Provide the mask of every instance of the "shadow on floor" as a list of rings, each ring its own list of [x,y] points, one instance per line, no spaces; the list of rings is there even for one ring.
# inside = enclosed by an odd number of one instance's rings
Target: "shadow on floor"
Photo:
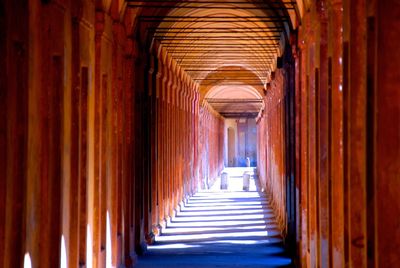
[[[237,176],[230,179],[230,189],[226,191],[220,191],[216,186],[210,190],[198,193],[191,198],[156,239],[155,243],[149,246],[145,255],[139,257],[136,267],[140,268],[165,267],[193,268],[230,267],[292,267],[291,259],[285,252],[280,234],[276,224],[272,209],[265,194],[257,191],[257,184],[253,177],[250,191],[236,191],[240,186],[241,180]],[[241,170],[234,169],[233,174],[241,173]]]

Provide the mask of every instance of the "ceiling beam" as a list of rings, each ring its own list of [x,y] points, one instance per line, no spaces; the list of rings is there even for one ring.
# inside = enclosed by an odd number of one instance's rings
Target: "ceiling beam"
[[[183,19],[187,18],[200,19],[266,19],[264,18],[273,19],[278,19],[287,18],[284,16],[275,16],[265,15],[259,16],[261,15],[243,16],[206,16],[208,15],[202,16],[198,16],[178,15],[140,15],[139,18],[140,19],[154,18],[163,20],[164,19]]]
[[[168,4],[167,5],[157,4],[149,4],[137,2],[128,1],[128,6],[132,8],[145,8],[168,9],[213,9],[224,10],[231,9],[254,10],[270,10],[274,11],[281,10],[292,10],[296,9],[292,6],[293,7],[281,7],[261,6],[224,6],[225,2],[221,5],[216,4],[211,6],[201,6],[196,4],[178,5],[180,6]],[[240,3],[235,3],[238,4]]]
[[[210,62],[210,64],[220,64],[224,63],[231,64],[250,64],[254,63],[263,64],[268,64],[273,63],[273,61],[269,59],[261,59],[258,61],[254,61],[248,60],[250,61],[246,62],[246,59],[240,57],[234,58],[220,57],[216,58],[219,60],[215,60],[209,57],[205,57],[201,58],[197,57],[190,57],[184,58],[174,57],[178,64],[182,64],[180,65],[187,64],[191,65],[192,61],[196,61],[196,64],[203,62]],[[240,66],[223,66],[226,67],[242,67]]]
[[[247,53],[241,52],[230,54],[225,53],[227,52],[198,52],[186,53],[182,52],[180,53],[169,51],[168,54],[177,58],[181,57],[184,58],[184,56],[191,56],[195,58],[196,59],[199,57],[204,58],[215,59],[213,60],[219,61],[221,58],[228,59],[230,58],[234,60],[236,59],[245,60],[249,59],[254,60],[252,59],[267,60],[272,60],[276,58],[271,52],[249,52]]]
[[[218,59],[215,57],[222,58],[230,58],[251,59],[260,59],[261,57],[264,59],[274,59],[277,57],[271,56],[271,53],[258,53],[255,55],[256,53],[254,52],[230,53],[232,54],[229,54],[225,53],[221,54],[208,52],[186,52],[188,53],[182,52],[183,53],[170,52],[172,53],[167,53],[173,56],[180,56],[191,55],[189,56],[197,55],[200,57],[205,58],[209,58],[214,59],[212,58]]]
[[[261,99],[228,99],[210,98],[206,98],[206,101],[210,103],[261,103],[264,101]]]
[[[200,78],[196,78],[192,80],[203,81],[212,81],[212,82],[216,81],[233,82],[240,82],[245,81],[257,83],[263,83],[261,78],[245,79],[241,79],[221,78],[206,78],[202,79]]]
[[[264,87],[264,85],[263,84],[247,83],[236,84],[234,83],[218,83],[218,86],[232,86],[230,87],[237,86],[247,86],[260,87]],[[212,85],[210,84],[203,84],[206,85]]]
[[[253,79],[254,81],[258,80],[256,81],[260,81],[261,79],[257,77],[253,76],[251,77],[249,76],[245,77],[247,76],[243,76],[242,79]],[[213,78],[197,79],[193,79],[196,80],[208,80],[223,79],[221,78],[217,77],[219,78]],[[241,79],[239,78],[228,78],[230,77],[226,78],[227,79]]]
[[[253,44],[235,43],[223,44],[217,43],[213,45],[214,47],[229,48],[279,48],[280,45],[279,42],[275,43],[276,44],[268,42],[270,43],[262,44]],[[166,43],[163,43],[163,47],[183,47],[187,48],[188,44],[174,43],[170,44]],[[197,43],[189,43],[189,46],[191,44],[195,45],[198,47],[210,47],[208,44],[195,42]]]
[[[253,30],[244,30],[240,31],[236,30],[208,30],[207,28],[202,31],[154,31],[155,36],[170,34],[178,35],[181,34],[191,34],[189,35],[198,34],[205,34],[203,33],[212,34],[238,34],[249,33],[253,34],[260,33],[279,33],[283,31],[281,30],[276,30],[274,29],[257,31]]]
[[[210,69],[185,69],[185,71],[190,72],[230,72],[234,73],[241,72],[254,72],[251,70],[244,69],[240,70],[226,70]]]
[[[282,27],[273,26],[269,27],[218,27],[209,27],[205,26],[199,27],[187,26],[189,27],[150,27],[146,28],[150,31],[161,32],[167,31],[165,32],[174,32],[174,30],[225,30],[233,30],[237,31],[244,30],[257,30],[261,31],[268,30],[284,30],[284,28]]]
[[[258,112],[248,113],[250,112],[244,112],[230,113],[220,112],[221,116],[228,118],[255,118],[258,114]]]
[[[257,49],[251,50],[253,49],[242,49],[242,50],[234,48],[230,49],[215,48],[204,48],[204,49],[193,46],[191,47],[189,46],[185,49],[180,48],[174,49],[167,48],[166,51],[169,53],[173,53],[177,54],[181,53],[184,54],[190,51],[190,52],[195,53],[211,52],[229,54],[235,54],[237,55],[238,53],[243,54],[258,54],[256,55],[263,54],[267,54],[269,55],[278,53],[277,49],[269,50],[270,49],[265,50],[256,48]]]
[[[287,2],[277,1],[271,1],[267,2],[258,0],[254,0],[251,2],[244,1],[238,0],[240,1],[224,0],[217,1],[215,0],[126,0],[126,2],[136,3],[134,2],[141,3],[145,2],[148,3],[192,3],[213,4],[253,4],[251,5],[258,4],[274,4],[283,5],[281,4],[287,5],[285,4],[291,5],[295,5],[296,1]]]
[[[268,66],[268,64],[248,64],[252,66],[250,67],[263,67],[267,68]],[[198,64],[196,65],[179,65],[180,67],[185,69],[187,67],[201,67],[199,68],[203,67],[198,65]],[[207,65],[210,67],[219,66],[218,64],[209,64],[211,65]]]
[[[209,17],[205,17],[201,19],[192,17],[183,17],[179,19],[159,18],[145,18],[139,19],[140,21],[145,22],[173,22],[171,23],[180,22],[190,22],[192,23],[209,22],[217,24],[220,23],[230,23],[228,22],[236,23],[245,22],[243,23],[254,22],[275,23],[281,22],[282,23],[287,21],[286,19],[280,18],[269,18],[267,17],[263,19],[257,18],[252,18],[254,19],[242,17],[227,17],[223,18]]]
[[[213,68],[220,67],[218,68],[231,67],[235,67],[231,65],[221,65],[225,63],[224,62],[220,63],[212,63],[208,64],[206,63],[202,63],[186,64],[182,64],[179,62],[178,61],[178,65],[183,68],[198,68],[202,69],[209,68]],[[248,67],[248,66],[257,67],[268,67],[273,63],[271,62],[265,62],[261,63],[240,63]],[[235,64],[230,62],[229,62],[228,64]],[[234,72],[236,71],[231,71]]]
[[[227,35],[223,36],[209,36],[181,37],[177,37],[171,36],[173,37],[155,36],[155,39],[160,40],[233,40],[231,39],[240,40],[280,40],[280,35],[268,36],[242,36]]]
[[[221,43],[221,40],[208,40],[204,39],[206,40],[199,40],[192,42],[182,42],[178,40],[172,41],[161,41],[160,43],[163,47],[167,47],[169,45],[186,45],[183,47],[197,46],[201,46],[201,45],[210,47],[213,46],[224,45],[224,46],[228,45],[228,44],[232,46],[233,45],[237,46],[239,45],[243,46],[244,45],[249,47],[255,45],[266,46],[270,46],[274,45],[273,41],[278,41],[279,43],[279,40],[272,40],[265,42],[267,40],[247,40],[248,44],[241,43],[237,42],[241,40],[235,39],[229,40],[229,43],[225,43],[225,44]]]

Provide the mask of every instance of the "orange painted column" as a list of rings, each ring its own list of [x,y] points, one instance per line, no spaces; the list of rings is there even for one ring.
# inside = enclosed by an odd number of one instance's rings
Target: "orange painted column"
[[[183,164],[184,148],[185,144],[184,139],[184,132],[183,134],[184,126],[184,110],[185,92],[184,83],[182,79],[183,74],[181,72],[180,81],[179,79],[178,98],[178,104],[179,102],[178,109],[178,116],[179,120],[178,125],[177,146],[178,150],[178,158],[179,176],[178,199],[178,203],[176,204],[180,205],[180,204],[183,199],[184,183],[183,184],[184,169]]]
[[[194,145],[193,141],[192,143],[193,131],[194,131],[192,123],[193,117],[192,108],[193,98],[192,100],[193,93],[190,86],[190,81],[187,81],[186,85],[186,101],[185,124],[185,129],[187,129],[185,140],[186,146],[185,155],[183,164],[186,170],[185,173],[185,178],[184,176],[185,181],[184,198],[190,196],[190,186],[191,182],[194,178],[193,173],[193,165],[192,152]]]
[[[183,97],[182,98],[182,117],[181,138],[179,141],[181,144],[181,156],[180,163],[182,172],[181,175],[181,193],[180,202],[184,202],[187,195],[187,181],[189,178],[188,170],[189,172],[190,165],[188,157],[188,151],[191,146],[188,142],[188,138],[192,130],[188,125],[189,114],[188,107],[188,93],[189,93],[188,89],[188,85],[187,76],[184,76],[182,82]]]
[[[368,197],[367,207],[368,211],[368,239],[374,239],[368,245],[369,260],[378,267],[385,267],[396,266],[400,261],[400,254],[398,254],[400,246],[399,217],[392,217],[400,214],[400,204],[398,199],[400,186],[400,123],[399,119],[400,109],[400,83],[397,66],[400,61],[400,54],[396,46],[400,39],[400,24],[398,19],[400,6],[398,1],[390,0],[386,1],[373,1],[366,3],[376,8],[376,18],[368,17],[368,42],[369,46],[368,55],[368,82],[367,86],[369,117],[367,125],[370,135],[367,139],[367,144],[371,146],[367,152],[367,181],[369,185],[367,189]],[[371,171],[371,164],[375,165]],[[370,252],[374,252],[372,257]]]
[[[172,76],[172,70],[169,69],[168,85],[167,90],[167,140],[166,138],[167,146],[167,159],[166,157],[167,163],[167,178],[168,197],[167,201],[168,205],[167,217],[170,217],[173,208],[172,201],[173,200],[172,195],[172,182],[173,178],[172,159],[172,117],[172,90],[171,86],[172,80],[171,82]],[[172,68],[170,64],[169,68]]]
[[[122,136],[123,128],[123,89],[123,79],[119,76],[123,71],[124,55],[124,51],[123,47],[125,42],[126,35],[122,24],[118,23],[113,23],[112,31],[113,35],[112,52],[113,57],[112,64],[112,74],[111,107],[112,114],[111,117],[111,124],[112,128],[111,133],[111,150],[112,154],[111,175],[111,184],[109,188],[111,192],[110,199],[110,213],[112,244],[112,263],[117,266],[123,263],[122,248],[123,243],[122,236],[122,207],[124,198],[122,194],[123,176],[123,148],[123,140]],[[111,12],[112,16],[116,16],[113,13],[117,6],[112,6]]]
[[[199,125],[199,107],[200,109],[199,100],[200,96],[198,92],[199,91],[197,91],[194,97],[195,98],[194,105],[194,142],[195,146],[194,151],[194,173],[195,179],[192,185],[191,191],[194,193],[199,185],[199,156],[199,141],[200,143],[199,136],[199,129],[198,131]]]
[[[101,188],[101,151],[101,145],[100,141],[101,133],[101,108],[102,75],[101,65],[102,51],[102,39],[104,32],[104,12],[100,10],[97,10],[95,16],[96,21],[95,28],[95,103],[97,104],[95,107],[95,128],[94,130],[95,134],[94,165],[94,188],[99,189]],[[102,238],[101,229],[101,191],[95,191],[94,193],[93,234],[93,245],[94,267],[100,267],[101,251],[101,236]]]
[[[142,186],[142,156],[141,147],[142,139],[141,135],[142,127],[141,116],[140,114],[142,109],[141,93],[143,86],[143,73],[140,68],[141,60],[140,54],[135,59],[133,73],[135,77],[134,81],[135,85],[133,93],[134,103],[134,115],[133,122],[135,127],[133,132],[134,138],[133,142],[134,144],[134,149],[135,153],[133,154],[134,174],[134,197],[136,210],[135,208],[134,213],[134,242],[136,251],[140,252],[142,245],[143,240],[141,228],[142,219],[143,211],[143,204],[142,197],[143,193]]]
[[[300,159],[301,163],[300,167],[301,171],[301,196],[300,200],[301,204],[301,254],[301,267],[309,267],[309,257],[308,253],[309,249],[309,212],[308,207],[309,207],[308,160],[308,121],[308,83],[307,66],[308,52],[305,44],[307,40],[303,38],[309,35],[305,32],[299,41],[300,45],[300,64],[301,82],[300,95],[301,100],[299,113],[300,115],[300,142],[301,152]],[[309,18],[306,16],[304,23],[304,28],[300,29],[306,32],[309,27]]]
[[[172,179],[172,202],[171,207],[172,205],[171,216],[175,215],[175,211],[177,204],[178,193],[177,195],[179,185],[178,184],[178,173],[179,169],[177,163],[178,152],[177,147],[177,139],[178,105],[178,81],[177,67],[175,62],[172,69],[173,73],[172,88],[172,105],[171,109],[172,109],[171,127],[172,137],[171,143],[172,163],[171,167],[172,175],[171,173]]]
[[[177,149],[177,160],[178,174],[177,201],[177,205],[179,205],[182,200],[183,196],[182,192],[183,190],[183,168],[182,164],[183,150],[184,143],[183,142],[183,116],[184,110],[183,112],[184,91],[182,79],[182,73],[180,73],[178,84],[178,90],[177,94],[178,102],[178,107],[177,105],[178,111],[177,137],[176,139],[177,145],[176,143]]]
[[[180,205],[183,198],[183,192],[184,188],[183,183],[183,175],[184,171],[183,167],[183,163],[184,145],[185,145],[183,136],[184,114],[184,87],[183,74],[182,69],[180,72],[178,86],[178,121],[177,142],[178,158],[177,160],[179,176],[178,179],[178,190],[177,205]]]
[[[36,64],[30,59],[40,59],[40,21],[32,18],[28,15],[29,10],[37,11],[37,4],[31,3],[17,3],[13,1],[3,1],[2,6],[3,14],[0,20],[0,29],[2,33],[2,40],[0,46],[1,60],[0,73],[0,158],[1,162],[0,179],[0,267],[22,267],[24,255],[28,251],[35,264],[40,262],[39,249],[35,244],[41,239],[39,230],[40,224],[34,224],[40,221],[40,179],[42,175],[38,161],[41,151],[41,145],[32,133],[42,134],[42,127],[31,122],[40,122],[42,116],[40,103],[36,100],[41,98],[41,79],[31,79],[33,74],[40,76],[40,60]],[[30,65],[39,68],[29,73]],[[28,35],[28,31],[32,29],[32,24],[38,27]],[[31,135],[27,136],[28,130]]]
[[[167,114],[168,102],[167,104],[168,96],[168,91],[167,84],[169,72],[168,66],[165,64],[164,80],[163,85],[164,83],[163,96],[163,115],[162,119],[163,133],[162,139],[163,149],[163,171],[162,175],[163,195],[163,220],[166,221],[169,214],[169,203],[168,205],[169,199],[169,178],[168,159],[169,161],[168,154],[168,119]]]
[[[320,261],[319,254],[320,244],[319,237],[320,229],[318,213],[320,212],[320,205],[317,198],[319,197],[319,179],[317,176],[319,172],[318,159],[319,161],[319,144],[317,139],[319,135],[319,126],[317,121],[319,112],[319,85],[320,87],[319,66],[320,62],[318,57],[320,48],[318,40],[320,27],[317,11],[314,5],[305,18],[304,25],[300,37],[300,45],[303,46],[301,57],[303,57],[301,71],[303,75],[301,79],[303,86],[301,93],[302,133],[301,146],[303,151],[301,169],[302,169],[301,178],[303,182],[302,187],[302,196],[304,193],[304,198],[302,198],[302,207],[303,214],[302,229],[303,235],[307,235],[302,250],[306,254],[302,254],[302,265],[305,267],[315,267]]]
[[[177,158],[178,154],[177,149],[177,123],[178,115],[177,117],[178,93],[177,83],[178,77],[175,63],[173,66],[172,97],[172,102],[171,127],[172,137],[171,146],[172,160],[171,167],[172,175],[171,173],[172,179],[172,205],[171,216],[175,214],[175,211],[177,203],[178,179],[178,173]]]
[[[173,95],[173,123],[172,127],[173,135],[173,141],[172,145],[173,151],[173,167],[172,165],[173,173],[173,215],[175,215],[177,207],[178,202],[179,186],[179,165],[178,161],[179,153],[178,144],[179,118],[179,73],[176,65],[174,71]]]
[[[185,168],[184,183],[185,183],[184,194],[184,198],[190,197],[190,181],[194,179],[193,174],[193,162],[191,158],[191,151],[193,150],[194,144],[190,142],[193,134],[193,128],[191,122],[193,118],[191,106],[192,104],[192,100],[191,98],[192,94],[190,86],[190,81],[186,81],[185,87],[186,93],[186,100],[185,123],[185,127],[188,131],[185,132],[185,155],[183,160],[183,164]]]
[[[331,262],[331,267],[343,267],[345,258],[344,245],[345,234],[344,231],[344,198],[343,163],[343,97],[343,41],[341,28],[342,26],[343,11],[342,0],[338,1],[333,1],[328,11],[328,16],[330,20],[329,32],[330,56],[329,63],[328,61],[331,92],[330,116],[331,148],[330,147],[331,163],[330,173],[331,179],[331,212],[330,216],[331,226],[331,240],[332,245]]]
[[[41,70],[46,76],[42,77],[42,96],[41,103],[43,115],[43,132],[41,137],[42,149],[42,158],[41,195],[41,222],[40,227],[42,245],[40,255],[40,263],[44,266],[51,266],[58,265],[60,257],[60,250],[54,252],[52,245],[60,244],[61,236],[61,217],[60,213],[61,201],[62,154],[61,136],[63,107],[63,93],[64,89],[63,74],[63,59],[60,55],[56,57],[51,54],[63,51],[62,34],[64,26],[63,23],[55,24],[56,16],[61,16],[65,14],[61,10],[58,13],[55,6],[48,6],[41,11],[46,14],[53,14],[42,18],[42,27],[50,27],[57,31],[62,32],[57,34],[50,34],[49,40],[42,40],[42,66]],[[82,86],[81,90],[86,90]]]
[[[162,155],[162,140],[161,136],[163,131],[162,124],[162,98],[162,81],[164,73],[163,72],[163,62],[159,59],[160,55],[160,50],[158,56],[158,68],[156,78],[156,98],[155,102],[156,110],[155,114],[156,118],[156,123],[155,127],[156,131],[156,144],[153,146],[156,146],[156,155],[155,160],[156,170],[155,174],[156,178],[157,190],[153,202],[156,202],[156,211],[153,212],[156,214],[156,222],[153,222],[153,226],[155,226],[152,231],[156,234],[159,234],[160,228],[160,224],[164,217],[163,214],[163,198],[162,191],[163,193],[162,176],[162,162],[163,164]]]
[[[356,0],[354,1],[344,1],[344,8],[346,12],[344,15],[344,50],[345,66],[344,75],[346,82],[343,87],[344,97],[344,113],[345,127],[344,154],[346,158],[344,159],[345,167],[344,176],[347,183],[345,187],[345,193],[347,200],[346,205],[348,209],[348,225],[347,229],[348,235],[349,265],[353,267],[366,267],[367,263],[366,232],[366,204],[366,129],[366,105],[367,101],[366,96],[367,87],[366,72],[366,44],[365,40],[366,36],[366,0]]]
[[[129,39],[126,40],[124,64],[125,75],[124,84],[124,98],[123,96],[124,104],[124,132],[125,141],[123,146],[124,150],[123,158],[124,162],[124,171],[123,194],[124,198],[123,211],[123,218],[124,220],[123,225],[124,251],[123,249],[124,264],[128,267],[136,262],[136,254],[134,250],[134,240],[133,236],[134,232],[132,228],[134,224],[133,216],[135,208],[134,201],[134,193],[133,189],[134,185],[133,167],[132,163],[133,145],[133,95],[132,89],[133,77],[133,67],[132,65],[134,52],[133,47],[133,41]],[[104,218],[101,219],[104,223]]]
[[[330,194],[331,185],[330,187],[330,140],[331,122],[330,113],[331,107],[330,102],[331,88],[329,75],[328,56],[328,9],[322,4],[317,7],[317,20],[319,23],[319,36],[317,36],[319,48],[319,66],[316,72],[317,78],[316,84],[317,88],[317,111],[316,109],[317,123],[317,184],[318,198],[317,196],[318,209],[317,213],[318,217],[318,246],[317,253],[319,256],[319,261],[318,265],[321,267],[328,267],[331,263],[331,255],[330,218],[331,214],[330,209],[331,205]]]
[[[8,98],[6,92],[7,92],[8,78],[5,71],[5,65],[6,67],[8,62],[8,58],[9,57],[5,56],[0,58],[0,92],[5,92],[2,94],[0,94],[0,118],[2,119],[0,122],[0,178],[7,178],[7,143],[3,142],[8,139],[7,132],[7,121],[8,115],[7,106]],[[0,182],[0,237],[4,242],[0,244],[0,264],[4,266],[5,256],[5,248],[6,208],[7,205],[6,200],[6,196],[7,192],[6,187],[6,179],[1,179]],[[7,35],[7,31],[6,22],[9,16],[5,15],[0,18],[0,31],[5,35]],[[7,55],[7,42],[0,42],[0,53],[3,55]],[[5,14],[13,14],[8,9],[8,5],[4,5]],[[25,22],[22,24],[26,25],[28,23]],[[19,252],[18,248],[15,252]]]
[[[71,116],[70,114],[71,122],[71,144],[70,177],[71,175],[70,184],[70,215],[71,219],[70,223],[68,245],[67,249],[69,253],[68,260],[70,267],[78,267],[79,259],[79,210],[78,212],[79,204],[79,157],[78,159],[79,151],[79,105],[78,107],[80,92],[80,83],[79,79],[80,73],[80,26],[79,24],[80,18],[74,16],[78,14],[72,14],[74,20],[72,25],[71,36],[72,48],[71,46],[72,54],[72,59],[71,66],[72,70],[71,87]]]
[[[163,201],[164,207],[164,220],[167,220],[169,213],[169,169],[168,165],[169,157],[168,144],[169,146],[168,140],[169,134],[168,136],[169,131],[168,118],[168,90],[169,68],[167,64],[165,66],[165,73],[163,81],[163,138],[163,179],[164,197]]]
[[[172,74],[171,65],[169,65],[168,75],[169,73],[167,88],[167,130],[166,128],[167,133],[167,137],[166,141],[167,145],[167,157],[166,155],[167,165],[166,182],[168,190],[167,206],[167,210],[166,214],[168,218],[171,216],[173,208],[172,185],[173,176],[172,161],[173,157],[172,152],[172,114],[171,110],[172,102],[172,90],[171,86],[173,77]]]
[[[151,115],[150,124],[150,131],[149,135],[150,143],[150,168],[151,166],[150,174],[151,186],[150,190],[151,194],[151,202],[150,206],[151,210],[151,219],[149,232],[151,243],[154,238],[154,235],[158,233],[158,229],[157,226],[159,222],[158,215],[158,175],[157,177],[158,170],[156,158],[157,150],[158,150],[157,145],[157,94],[158,78],[159,74],[158,70],[159,66],[158,67],[157,51],[151,51],[150,61],[149,80],[148,87],[149,85],[150,111]],[[153,47],[152,50],[156,50]]]
[[[302,155],[301,147],[301,123],[301,93],[301,61],[302,59],[299,44],[292,44],[292,51],[294,59],[294,82],[295,84],[294,88],[295,92],[294,93],[294,106],[295,120],[294,124],[295,130],[295,142],[294,140],[295,148],[295,161],[294,165],[295,171],[295,178],[296,196],[295,198],[296,206],[296,263],[299,267],[301,265],[303,257],[303,250],[304,244],[302,230],[302,206],[301,202],[303,197],[302,190],[301,163],[301,153]],[[299,41],[297,35],[297,42]]]
[[[158,210],[157,215],[158,213],[158,228],[160,229],[163,223],[164,217],[164,178],[163,165],[164,161],[163,156],[163,135],[164,131],[163,124],[164,124],[163,119],[163,81],[165,77],[165,68],[164,63],[162,60],[159,51],[158,58],[158,63],[157,86],[157,100],[156,98],[157,106],[157,165],[158,187],[158,207],[157,205]]]
[[[191,175],[191,179],[189,184],[188,189],[190,196],[194,194],[195,185],[197,185],[198,172],[196,160],[197,160],[197,146],[198,146],[196,138],[197,137],[196,112],[198,106],[196,100],[197,100],[196,96],[195,85],[191,83],[190,85],[191,95],[192,93],[191,100],[191,113],[190,117],[191,119],[190,126],[192,130],[191,137],[191,139],[192,149],[190,153],[191,155],[192,166]]]
[[[108,107],[107,103],[109,91],[109,82],[108,75],[103,73],[101,79],[101,91],[99,92],[101,95],[101,100],[99,104],[98,104],[101,108],[101,117],[100,150],[101,154],[100,155],[100,190],[100,217],[99,221],[100,225],[100,247],[103,247],[103,249],[100,254],[101,254],[101,261],[98,261],[104,263],[105,261],[106,236],[106,218],[108,206],[107,205],[107,168],[106,170],[107,162],[107,154],[108,136],[107,132],[108,114],[107,115]]]
[[[187,173],[190,166],[190,164],[188,160],[188,156],[187,152],[191,145],[189,144],[187,139],[190,135],[191,130],[187,124],[189,116],[188,111],[188,91],[187,78],[185,75],[182,80],[182,105],[181,112],[182,110],[181,121],[181,133],[179,143],[180,141],[181,151],[180,163],[181,169],[181,190],[179,203],[184,202],[187,195],[187,181],[188,177],[189,177]]]
[[[170,142],[170,158],[171,156],[170,170],[171,184],[170,182],[171,196],[171,202],[170,215],[171,217],[175,215],[176,201],[176,185],[177,183],[176,158],[176,103],[177,99],[176,98],[177,94],[176,89],[176,81],[177,77],[175,71],[176,66],[174,62],[171,71],[172,71],[171,84],[171,106],[170,111],[171,109],[170,120],[170,135],[171,133]]]
[[[179,157],[178,162],[179,160],[180,176],[180,185],[179,192],[178,204],[179,206],[184,199],[185,193],[185,176],[186,168],[185,161],[186,145],[187,147],[186,140],[186,135],[189,130],[185,127],[186,117],[186,86],[184,74],[182,74],[180,84],[180,113],[179,135],[178,138],[179,153]]]
[[[177,145],[178,155],[177,162],[179,175],[178,180],[178,190],[177,205],[180,205],[183,198],[183,192],[184,188],[183,179],[183,172],[184,174],[183,163],[184,147],[185,145],[183,136],[184,120],[184,100],[185,96],[183,76],[182,70],[180,73],[178,87],[178,118]]]
[[[317,201],[318,192],[317,183],[317,125],[316,110],[318,106],[317,101],[317,86],[318,82],[316,64],[317,49],[315,41],[315,32],[312,31],[309,47],[308,86],[308,108],[307,106],[308,114],[308,151],[309,153],[307,161],[308,167],[309,193],[309,204],[308,211],[309,209],[310,241],[310,267],[316,267],[319,260],[318,251],[318,225],[317,212],[319,209]],[[313,24],[311,28],[315,29],[317,23],[313,19]]]
[[[192,168],[189,152],[194,145],[190,143],[189,139],[193,130],[189,122],[190,122],[191,118],[191,114],[189,109],[190,105],[190,82],[186,76],[184,83],[184,87],[185,95],[184,100],[183,121],[182,136],[184,140],[182,160],[183,171],[183,175],[182,179],[183,183],[182,196],[183,203],[189,195],[189,181],[194,178],[190,175]]]

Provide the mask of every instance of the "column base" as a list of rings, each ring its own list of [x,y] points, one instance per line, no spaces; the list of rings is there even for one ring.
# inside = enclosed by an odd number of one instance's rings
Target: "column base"
[[[143,240],[137,248],[136,251],[138,255],[142,255],[146,253],[147,251],[147,243],[144,241]]]
[[[152,232],[150,233],[145,236],[146,242],[146,251],[147,249],[147,245],[149,245],[154,244],[155,240],[155,234]]]
[[[122,267],[121,265],[120,268],[124,267],[128,268],[132,268],[136,265],[137,261],[137,256],[135,252],[131,252],[125,259],[125,263]]]

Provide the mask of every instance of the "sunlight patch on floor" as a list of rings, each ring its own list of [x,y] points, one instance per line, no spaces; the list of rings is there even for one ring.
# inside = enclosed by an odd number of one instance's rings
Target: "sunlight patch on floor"
[[[237,267],[249,268],[260,267],[285,267],[291,263],[291,259],[285,255],[282,237],[278,229],[273,212],[266,194],[257,192],[255,179],[251,177],[251,191],[242,191],[242,179],[238,177],[229,178],[229,182],[233,189],[220,191],[218,181],[214,188],[197,193],[179,206],[177,214],[167,224],[161,231],[160,236],[155,237],[155,243],[148,246],[148,253],[139,259],[137,267],[142,268],[151,268],[156,267],[175,268],[179,267],[184,268],[190,267],[194,268]],[[235,173],[243,174],[241,169]]]

